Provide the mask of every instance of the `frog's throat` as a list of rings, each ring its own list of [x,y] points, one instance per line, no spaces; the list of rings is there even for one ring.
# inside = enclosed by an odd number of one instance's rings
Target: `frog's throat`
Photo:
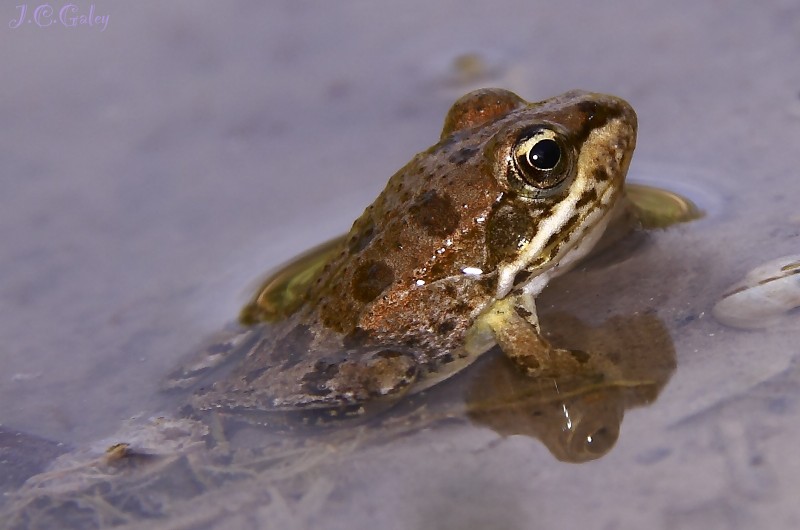
[[[585,225],[577,242],[572,246],[563,250],[563,258],[550,260],[538,274],[533,274],[530,278],[522,287],[523,292],[531,297],[536,297],[546,286],[551,279],[565,273],[590,252],[602,236],[614,215],[612,215],[613,207],[606,210],[599,210],[594,212],[602,214],[592,225]]]
[[[525,291],[534,295],[539,293],[550,279],[568,270],[576,262],[586,255],[600,238],[611,218],[611,212],[621,194],[622,184],[630,158],[620,152],[619,166],[604,168],[611,177],[607,182],[597,182],[589,171],[580,171],[568,194],[553,210],[550,216],[540,221],[537,233],[519,254],[516,260],[500,267],[496,295],[496,299],[502,299],[514,288],[516,275],[525,269],[533,273],[525,286]],[[592,193],[598,194],[596,199],[581,205],[581,199]],[[553,233],[560,235],[552,240]],[[590,136],[600,132],[593,131]]]

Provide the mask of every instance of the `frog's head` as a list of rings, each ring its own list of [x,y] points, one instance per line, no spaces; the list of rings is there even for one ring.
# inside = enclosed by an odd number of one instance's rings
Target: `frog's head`
[[[534,295],[552,278],[587,253],[597,241],[608,223],[610,212],[621,195],[625,176],[635,146],[637,125],[636,114],[628,103],[616,97],[576,90],[548,100],[529,104],[511,92],[498,89],[488,89],[467,94],[453,106],[445,123],[444,136],[467,126],[471,127],[494,120],[496,132],[485,148],[487,168],[496,178],[502,193],[486,223],[486,244],[492,268],[498,271],[497,298],[502,298],[513,288],[523,287]]]

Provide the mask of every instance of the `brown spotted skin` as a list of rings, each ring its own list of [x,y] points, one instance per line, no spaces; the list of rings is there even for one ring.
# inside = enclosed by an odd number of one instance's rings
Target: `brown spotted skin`
[[[486,89],[473,92],[459,99],[448,113],[439,143],[419,154],[390,178],[384,190],[354,223],[344,243],[306,293],[302,308],[253,345],[244,361],[226,378],[197,395],[196,407],[260,410],[362,406],[378,398],[395,398],[406,391],[423,389],[455,372],[491,345],[494,338],[518,335],[498,332],[502,317],[486,317],[504,296],[525,296],[514,314],[535,322],[534,296],[560,268],[585,253],[605,226],[607,214],[616,204],[635,143],[636,115],[627,103],[611,96],[575,91],[542,102],[528,103],[505,89]],[[528,150],[557,147],[557,166],[541,169]]]

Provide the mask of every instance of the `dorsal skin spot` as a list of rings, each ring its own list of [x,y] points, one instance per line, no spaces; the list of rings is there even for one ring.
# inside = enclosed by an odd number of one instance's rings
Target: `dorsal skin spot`
[[[510,204],[502,206],[492,213],[488,221],[486,236],[486,245],[490,253],[490,264],[496,265],[517,255],[521,246],[525,241],[529,241],[536,233],[536,225],[528,214],[526,208],[521,205]]]
[[[597,112],[598,110],[598,103],[591,101],[584,101],[577,105],[578,109],[585,115],[587,120],[592,120]]]
[[[379,296],[394,280],[394,274],[391,268],[383,262],[373,261],[369,261],[360,265],[354,273],[352,283],[353,297],[357,300],[363,303],[369,303]]]
[[[460,221],[460,215],[450,198],[435,191],[431,190],[424,193],[410,208],[410,212],[415,222],[429,235],[435,237],[443,237],[452,234],[458,226]]]
[[[456,322],[452,319],[448,320],[443,320],[437,327],[437,332],[442,334],[447,333],[453,330],[456,326]]]
[[[452,163],[458,166],[462,165],[473,157],[474,154],[478,152],[478,148],[462,148],[457,151],[450,156],[448,160]]]

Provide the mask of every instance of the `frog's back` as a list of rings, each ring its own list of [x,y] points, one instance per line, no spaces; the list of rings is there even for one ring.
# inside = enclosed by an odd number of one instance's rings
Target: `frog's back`
[[[460,323],[447,321],[446,315],[462,315],[478,310],[492,291],[491,278],[480,277],[480,271],[486,270],[485,221],[501,191],[495,179],[488,177],[482,169],[483,162],[482,151],[489,134],[451,136],[415,158],[393,176],[382,193],[355,222],[339,251],[329,262],[308,292],[306,304],[307,319],[319,319],[320,324],[340,334],[366,334],[383,343],[393,334],[409,338],[424,329],[452,331]],[[477,272],[471,276],[464,274],[464,270]]]

